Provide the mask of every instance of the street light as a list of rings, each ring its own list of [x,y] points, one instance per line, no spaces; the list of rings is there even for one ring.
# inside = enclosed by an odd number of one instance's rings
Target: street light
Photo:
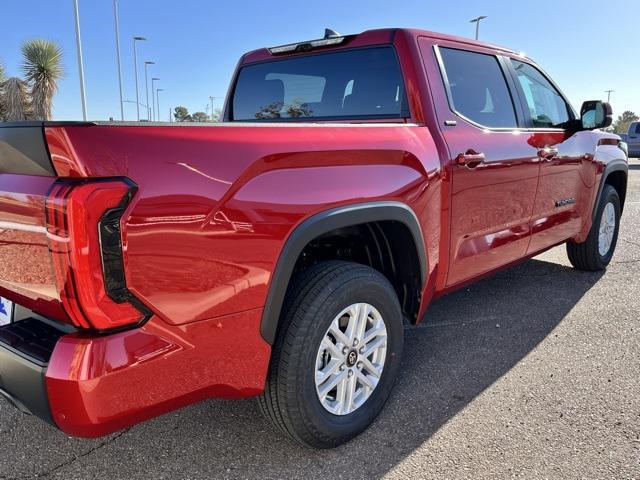
[[[153,76],[152,81],[152,119],[155,120],[156,118],[155,99],[155,88],[154,90],[155,81],[159,81],[161,79]]]
[[[471,20],[470,19],[470,23],[476,23],[476,27],[475,38],[477,41],[479,38],[479,31],[480,21],[487,18],[487,16],[479,16],[475,18]]]
[[[128,103],[135,104],[138,103],[132,100],[123,100],[123,103]],[[145,104],[140,103],[141,106],[145,108],[147,108],[149,107]]]
[[[149,107],[148,106],[149,101],[148,82],[148,71],[147,69],[148,65],[153,65],[156,63],[152,61],[145,61],[145,87],[146,93],[147,115],[147,120],[151,122],[151,111]]]
[[[211,120],[213,123],[214,119],[214,112],[215,104],[214,106],[215,99],[219,98],[221,97],[218,97],[210,96],[211,104]]]
[[[120,45],[119,28],[118,9],[118,5],[117,0],[113,0],[114,10],[115,30],[116,42],[117,64],[118,71],[119,89],[120,98],[121,120],[124,121],[124,113],[123,92],[122,71],[121,64]]]
[[[605,90],[605,94],[606,93],[608,94],[607,99],[607,103],[611,102],[610,101],[610,97],[612,92],[615,92],[615,90]]]
[[[137,60],[136,41],[146,41],[145,37],[138,36],[134,36],[133,39],[134,63],[135,82],[136,92],[137,121],[140,121],[139,97],[138,80],[137,64]]]
[[[159,96],[159,92],[164,91],[164,89],[157,89],[156,92],[156,104],[157,108],[158,116],[157,120],[160,121],[160,111]]]
[[[74,5],[75,27],[76,36],[77,52],[79,72],[80,84],[81,101],[83,114],[83,120],[86,121],[87,119],[87,111],[85,90],[84,73],[82,51],[80,29],[79,11],[78,4],[78,0],[74,0]]]

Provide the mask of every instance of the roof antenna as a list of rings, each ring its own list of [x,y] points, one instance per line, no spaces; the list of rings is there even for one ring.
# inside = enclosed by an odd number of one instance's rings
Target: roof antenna
[[[334,30],[329,28],[325,28],[324,38],[327,39],[327,38],[331,38],[340,37],[341,35],[337,32]]]

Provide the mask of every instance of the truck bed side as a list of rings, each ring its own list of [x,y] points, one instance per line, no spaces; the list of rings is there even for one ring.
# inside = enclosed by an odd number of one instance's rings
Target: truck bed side
[[[123,233],[128,288],[163,320],[173,324],[181,324],[261,307],[264,303],[270,276],[284,241],[296,225],[314,213],[339,205],[377,200],[400,200],[407,203],[419,216],[427,204],[429,175],[439,168],[437,154],[426,129],[409,125],[372,125],[363,126],[345,125],[304,126],[278,125],[199,127],[182,128],[101,126],[48,128],[47,135],[55,162],[83,166],[70,171],[71,175],[94,177],[126,176],[138,185],[138,191],[127,211]],[[431,199],[430,208],[440,209]]]

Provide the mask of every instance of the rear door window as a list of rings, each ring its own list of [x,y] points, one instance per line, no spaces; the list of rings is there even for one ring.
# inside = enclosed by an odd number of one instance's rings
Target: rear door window
[[[263,121],[377,118],[395,118],[409,116],[403,79],[395,51],[391,46],[385,46],[306,55],[252,64],[242,67],[238,75],[233,95],[231,119],[237,121]]]
[[[457,113],[481,126],[493,128],[512,128],[517,126],[516,116],[513,103],[506,80],[497,58],[491,55],[449,48],[439,48],[440,54],[445,72],[445,80],[452,109]]]

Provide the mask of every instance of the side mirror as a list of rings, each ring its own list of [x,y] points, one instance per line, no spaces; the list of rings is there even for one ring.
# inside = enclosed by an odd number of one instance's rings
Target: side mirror
[[[580,116],[581,124],[583,130],[590,130],[602,128],[605,128],[611,125],[613,120],[612,116],[613,112],[610,103],[594,100],[590,101],[585,101],[581,107]]]

